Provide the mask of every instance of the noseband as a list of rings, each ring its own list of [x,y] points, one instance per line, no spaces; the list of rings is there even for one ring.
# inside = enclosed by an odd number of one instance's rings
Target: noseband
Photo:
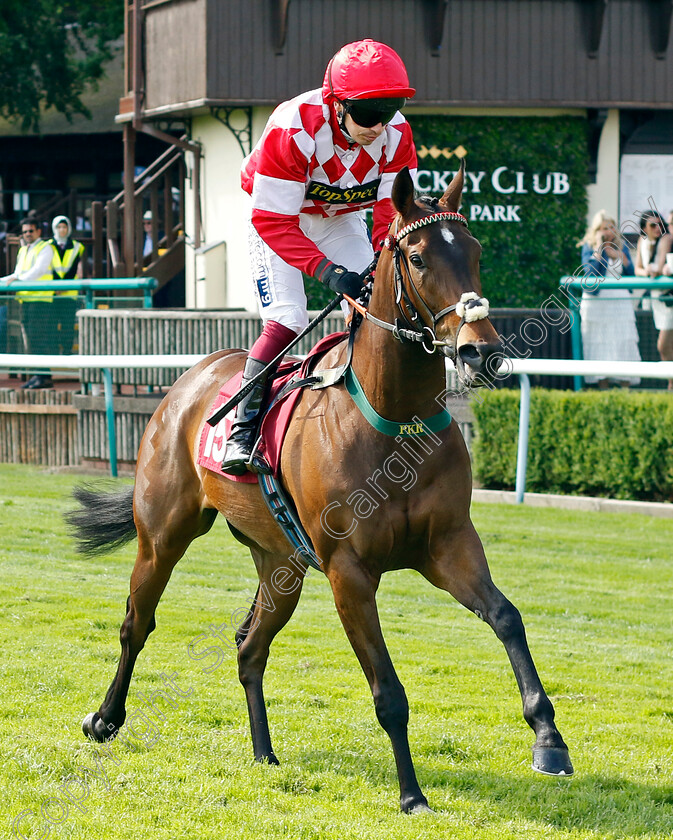
[[[448,356],[458,368],[457,349],[458,335],[464,324],[487,318],[489,311],[488,300],[471,291],[463,293],[459,301],[434,314],[413,283],[405,284],[401,261],[405,262],[407,278],[411,278],[411,272],[399,244],[409,234],[423,227],[445,220],[457,221],[467,227],[467,220],[462,214],[445,211],[431,214],[406,225],[395,233],[389,233],[383,245],[393,254],[394,270],[395,298],[400,317],[392,324],[374,317],[367,311],[365,317],[377,325],[390,331],[397,340],[420,343],[425,351],[430,354],[435,353],[438,347],[449,348]],[[437,340],[436,327],[441,318],[453,312],[461,319],[455,334],[455,342],[451,345],[445,340]],[[412,299],[412,294],[416,299],[416,304]]]

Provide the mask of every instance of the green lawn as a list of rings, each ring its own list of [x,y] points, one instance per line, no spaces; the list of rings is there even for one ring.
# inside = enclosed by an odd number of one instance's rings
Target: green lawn
[[[518,691],[503,648],[487,626],[413,572],[392,573],[383,579],[379,601],[385,635],[411,706],[410,738],[419,780],[435,814],[414,818],[398,813],[398,786],[389,742],[376,720],[368,687],[337,619],[326,580],[311,571],[296,615],[273,646],[265,686],[273,739],[281,767],[258,766],[253,763],[244,698],[231,651],[210,674],[202,670],[215,660],[194,661],[187,654],[188,644],[211,623],[220,624],[251,600],[257,584],[248,552],[232,540],[223,521],[193,546],[177,568],[157,612],[157,628],[139,659],[129,696],[129,713],[143,709],[141,696],[163,688],[161,673],[171,674],[186,697],[161,707],[165,717],[153,732],[137,724],[137,741],[114,742],[108,750],[85,740],[79,727],[85,714],[98,708],[117,666],[118,640],[135,546],[98,560],[75,557],[62,520],[72,486],[82,478],[18,466],[0,465],[0,675],[0,769],[4,836],[12,837],[12,823],[22,813],[17,837],[134,840],[246,840],[251,837],[311,840],[411,840],[415,838],[489,840],[548,838],[669,838],[673,832],[673,521],[640,516],[539,510],[478,504],[473,512],[497,583],[521,610],[538,670],[556,708],[558,725],[569,746],[577,775],[568,781],[540,777],[530,770],[533,735],[522,719]]]

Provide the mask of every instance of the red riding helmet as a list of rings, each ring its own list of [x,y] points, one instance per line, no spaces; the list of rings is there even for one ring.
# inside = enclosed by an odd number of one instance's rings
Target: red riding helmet
[[[402,98],[412,97],[416,91],[410,87],[406,68],[400,56],[389,46],[369,39],[365,39],[348,44],[341,48],[329,62],[325,75],[323,86],[323,97],[326,102],[337,100],[341,101],[359,99]]]

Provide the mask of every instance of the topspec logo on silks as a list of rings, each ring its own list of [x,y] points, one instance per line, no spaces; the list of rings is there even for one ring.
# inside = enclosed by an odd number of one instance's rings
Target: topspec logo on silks
[[[380,179],[376,179],[365,184],[344,188],[339,187],[314,181],[309,182],[305,198],[333,204],[349,204],[371,202],[376,201]]]

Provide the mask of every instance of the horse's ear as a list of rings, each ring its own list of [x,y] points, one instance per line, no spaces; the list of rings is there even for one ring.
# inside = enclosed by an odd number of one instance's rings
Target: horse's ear
[[[440,205],[450,212],[458,212],[461,202],[461,197],[464,185],[465,161],[463,157],[458,171],[452,180],[439,202]]]
[[[393,184],[391,197],[394,207],[404,218],[409,216],[414,205],[414,185],[408,167],[404,167],[397,175]]]

